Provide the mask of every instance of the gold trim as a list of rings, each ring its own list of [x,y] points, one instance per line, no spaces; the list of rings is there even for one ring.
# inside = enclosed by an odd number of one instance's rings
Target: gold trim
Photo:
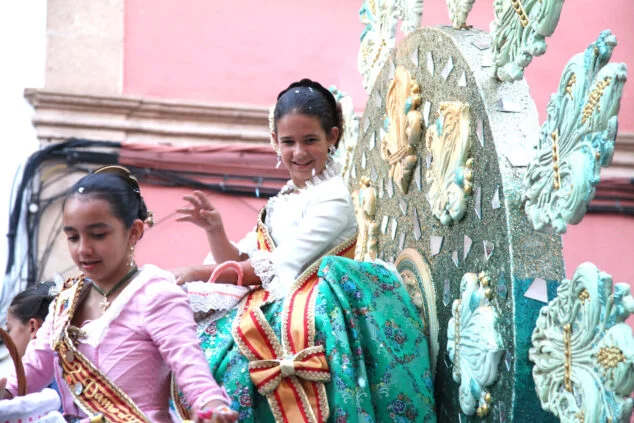
[[[437,296],[431,273],[429,264],[426,259],[422,256],[418,250],[411,248],[406,248],[398,254],[394,264],[401,275],[407,292],[413,304],[417,307],[417,311],[420,319],[424,325],[424,329],[428,338],[428,346],[432,368],[432,372],[434,375],[437,364],[437,359],[440,347],[438,341],[440,330],[440,326],[437,313],[436,300]],[[416,276],[408,270],[401,271],[404,262],[412,263],[416,272],[422,283],[422,290],[419,288]],[[408,280],[409,273],[414,280]]]
[[[615,346],[609,346],[600,348],[597,357],[597,361],[606,371],[611,370],[617,367],[621,362],[625,362],[626,358],[621,349]]]
[[[262,235],[269,246],[271,253],[276,247],[276,245],[269,233],[264,222],[266,215],[266,207],[263,207],[260,211],[258,218],[257,225]]]
[[[290,289],[289,293],[295,292],[301,284],[307,280],[314,271],[318,270],[321,264],[321,260],[326,256],[336,256],[343,251],[349,248],[355,244],[359,232],[355,232],[353,236],[346,241],[344,241],[333,248],[324,254],[309,267],[305,270],[293,284]]]
[[[584,107],[582,115],[582,123],[585,123],[593,114],[595,109],[599,110],[600,104],[600,100],[603,95],[605,90],[610,84],[612,78],[606,76],[603,80],[598,82],[595,87],[589,95],[588,100]]]
[[[288,322],[291,315],[290,300],[300,289],[305,288],[310,297],[306,298],[307,312],[305,318],[308,324],[308,333],[304,334],[308,347],[314,347],[315,327],[315,320],[314,307],[316,299],[314,292],[319,281],[317,273],[323,258],[328,255],[338,255],[342,252],[354,248],[358,234],[356,232],[353,237],[337,245],[309,266],[292,285],[284,300],[282,315],[281,333],[282,343],[278,339],[270,325],[265,319],[260,307],[267,303],[266,299],[259,300],[254,294],[256,303],[249,307],[247,305],[251,295],[242,300],[240,304],[232,325],[232,333],[234,340],[243,354],[250,362],[257,359],[252,351],[241,338],[238,332],[243,319],[250,319],[244,314],[252,311],[275,351],[276,359],[282,359],[292,352],[288,336]],[[302,382],[295,376],[283,377],[279,384],[289,383],[298,395],[300,404],[309,422],[317,422],[316,411],[327,420],[330,411],[328,405],[325,387],[322,382],[307,380],[308,387],[311,391],[315,391],[317,401],[319,401],[319,410],[313,410]],[[277,388],[276,390],[266,395],[272,413],[276,421],[283,421],[282,413],[276,396]],[[270,248],[274,248],[274,244],[263,222],[265,215],[265,209],[261,210],[258,220],[258,231]],[[305,286],[311,277],[318,278],[309,286]],[[251,362],[248,368],[258,368],[258,365],[251,366]]]
[[[144,422],[151,423],[144,414],[136,405],[127,394],[116,385],[76,348],[69,332],[69,327],[79,304],[79,299],[82,293],[89,285],[85,285],[85,276],[81,274],[66,280],[65,288],[56,298],[53,310],[53,330],[61,330],[60,333],[53,333],[52,349],[58,353],[58,359],[68,367],[74,367],[78,373],[83,366],[83,373],[88,373],[86,368],[98,378],[93,383],[106,385],[114,394],[115,399],[124,404],[140,416]],[[86,390],[85,386],[79,396],[75,392],[74,387],[70,386],[66,377],[69,373],[62,368],[62,378],[66,383],[77,405],[89,416],[96,417],[100,414],[91,408],[81,396]],[[60,301],[66,301],[70,302],[64,310],[60,310]],[[72,361],[67,361],[67,351],[72,351]],[[60,318],[64,319],[60,326],[55,324]],[[99,403],[99,398],[94,399]],[[68,311],[63,315],[59,314]]]
[[[558,144],[559,138],[558,128],[551,134],[552,144],[552,148],[553,170],[554,174],[553,177],[553,181],[554,189],[557,190],[561,187],[561,180],[559,170],[560,169],[559,164],[559,148]]]
[[[75,367],[83,365],[87,367],[101,379],[93,382],[105,385],[117,395],[119,400],[129,407],[141,417],[143,422],[150,423],[151,422],[128,395],[116,385],[106,376],[89,360],[77,349],[76,349],[66,333],[63,343],[59,345],[59,359],[65,361],[65,354],[64,347],[73,352],[74,356],[73,362],[79,363]],[[74,388],[69,385],[68,388],[76,403],[88,416],[95,417],[101,414],[92,409],[81,396],[76,394]],[[66,380],[66,374],[62,369],[62,378],[68,384]],[[86,392],[87,387],[83,387],[82,393]],[[73,366],[69,362],[67,366]],[[96,398],[95,401],[100,402]]]
[[[572,327],[570,323],[564,325],[563,329],[564,353],[564,381],[565,389],[569,392],[573,392],[571,380],[572,364],[571,338],[572,334]]]
[[[84,288],[85,276],[82,274],[69,278],[65,281],[63,290],[59,293],[55,299],[52,330],[53,330],[53,337],[51,341],[51,348],[55,351],[59,344],[63,342],[63,338],[67,327],[71,322],[77,307],[79,297]],[[60,301],[64,301],[69,300],[68,311],[66,315],[67,320],[58,325],[59,319],[64,317],[60,315],[59,307],[61,306]],[[70,296],[64,296],[67,292]]]
[[[515,11],[519,17],[520,22],[521,24],[524,28],[528,26],[529,22],[529,20],[524,8],[520,0],[511,0],[511,3]]]
[[[565,92],[569,96],[571,100],[574,100],[573,89],[576,84],[576,74],[574,73],[573,72],[570,76],[566,85]]]

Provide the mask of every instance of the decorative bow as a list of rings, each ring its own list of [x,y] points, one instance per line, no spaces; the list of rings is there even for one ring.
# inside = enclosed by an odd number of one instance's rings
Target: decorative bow
[[[279,359],[250,361],[249,366],[249,370],[251,379],[261,395],[265,396],[275,390],[279,385],[283,378],[294,376],[310,381],[321,382],[326,382],[330,380],[330,373],[323,346],[320,345],[307,348],[294,355]]]

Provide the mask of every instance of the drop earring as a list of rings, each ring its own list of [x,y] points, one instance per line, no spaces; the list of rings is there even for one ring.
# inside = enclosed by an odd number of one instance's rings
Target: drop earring
[[[276,169],[279,168],[282,163],[281,159],[281,155],[278,151],[277,156]]]
[[[132,268],[136,267],[136,265],[134,255],[134,245],[130,244],[129,245],[129,251],[128,255],[129,263],[129,267]]]
[[[328,148],[328,151],[331,156],[335,154],[336,152],[336,147],[332,144],[330,144]]]

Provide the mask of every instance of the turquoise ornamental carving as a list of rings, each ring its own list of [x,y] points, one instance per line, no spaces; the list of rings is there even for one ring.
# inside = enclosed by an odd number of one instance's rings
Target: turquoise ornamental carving
[[[488,415],[491,408],[492,397],[486,388],[497,380],[500,359],[504,351],[504,347],[498,328],[498,312],[489,301],[492,294],[488,276],[483,272],[478,275],[471,273],[464,274],[460,286],[461,298],[454,300],[452,308],[452,316],[447,327],[447,350],[453,366],[452,374],[454,381],[460,384],[459,391],[459,399],[462,412],[467,415],[477,414],[480,418]]]
[[[617,39],[608,31],[603,31],[595,43],[591,44],[584,53],[577,54],[569,61],[562,75],[558,92],[552,95],[547,107],[547,118],[541,129],[536,154],[529,165],[523,181],[526,213],[535,230],[543,230],[550,225],[559,233],[565,233],[568,224],[578,224],[585,214],[588,204],[594,196],[596,185],[599,181],[600,168],[609,165],[612,158],[617,129],[617,119],[623,88],[627,75],[627,67],[621,63],[608,63]]]
[[[630,422],[634,400],[630,396],[634,389],[634,340],[631,327],[624,321],[634,310],[634,301],[627,283],[613,285],[611,276],[598,270],[593,263],[584,263],[578,267],[571,280],[564,279],[557,290],[557,297],[546,306],[542,308],[532,335],[532,347],[529,351],[529,359],[535,363],[533,372],[537,393],[543,408],[553,413],[564,422]]]
[[[454,28],[459,29],[470,29],[470,26],[466,22],[469,14],[473,6],[474,0],[446,0],[447,2],[449,14]]]
[[[524,70],[530,63],[533,57],[543,55],[547,49],[545,38],[551,35],[557,26],[564,0],[494,0],[494,7],[495,20],[491,24],[492,51],[495,73],[500,80],[510,82],[523,79]]]
[[[429,190],[427,196],[434,216],[444,225],[448,225],[463,218],[467,208],[467,196],[472,193],[473,171],[473,159],[466,159],[471,147],[471,131],[470,108],[469,104],[456,101],[452,102],[446,101],[440,103],[435,122],[431,124],[426,133],[426,148],[433,158],[426,173],[426,180],[429,185]]]
[[[401,21],[400,29],[402,33],[406,34],[420,27],[423,9],[423,0],[365,0],[359,12],[360,20],[365,27],[361,35],[361,43],[358,58],[358,68],[363,78],[363,85],[367,92],[370,92],[379,73],[396,44],[397,24]]]

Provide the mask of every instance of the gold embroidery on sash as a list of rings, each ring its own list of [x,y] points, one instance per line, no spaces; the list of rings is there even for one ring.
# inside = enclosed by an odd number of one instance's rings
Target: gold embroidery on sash
[[[126,394],[112,382],[83,355],[75,346],[76,338],[69,336],[73,328],[70,324],[77,308],[85,281],[83,275],[76,278],[67,280],[66,287],[58,296],[54,305],[52,347],[57,353],[58,359],[62,368],[62,375],[79,407],[91,418],[97,418],[101,415],[106,422],[150,423],[150,421]]]
[[[259,307],[268,299],[268,293],[263,289],[254,290],[240,304],[233,326],[233,337],[241,351],[249,360],[249,370],[253,383],[261,394],[265,395],[277,422],[291,421],[320,423],[327,421],[329,410],[324,381],[331,379],[323,347],[314,345],[315,330],[314,311],[316,296],[316,290],[319,281],[318,272],[321,262],[321,258],[307,268],[293,284],[289,293],[284,300],[281,343],[276,336]],[[271,251],[275,248],[274,244],[263,223],[265,213],[261,213],[257,228],[258,248]],[[356,235],[348,241],[340,244],[325,255],[337,255],[353,259]]]

